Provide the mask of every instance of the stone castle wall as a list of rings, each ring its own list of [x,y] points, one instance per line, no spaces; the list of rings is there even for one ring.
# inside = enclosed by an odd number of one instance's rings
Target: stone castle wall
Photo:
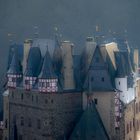
[[[23,140],[37,140],[39,139],[44,140],[48,139],[47,140],[51,139],[52,140],[63,139],[64,135],[66,138],[70,133],[74,126],[77,120],[80,116],[82,112],[82,94],[80,93],[62,93],[42,94],[35,91],[28,91],[17,89],[15,90],[10,90],[9,99],[9,104],[10,108],[9,109],[10,115],[9,119],[10,123],[10,136],[11,140],[15,139],[14,138],[14,130],[15,132],[14,123],[16,122],[17,129],[17,133],[18,137],[22,137]]]

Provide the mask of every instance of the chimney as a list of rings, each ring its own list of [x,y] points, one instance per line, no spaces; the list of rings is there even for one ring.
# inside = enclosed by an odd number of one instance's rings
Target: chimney
[[[23,68],[23,75],[25,72],[27,62],[27,60],[29,52],[30,49],[32,44],[32,40],[30,39],[28,39],[24,41],[24,48],[23,53],[24,51],[23,58],[23,64],[22,62]]]
[[[64,90],[74,89],[75,87],[74,76],[73,61],[73,44],[69,41],[66,41],[62,42],[61,49],[62,47],[62,53],[63,69],[64,85]]]
[[[87,57],[85,58],[87,58],[86,63],[87,68],[85,69],[88,69],[92,59],[93,54],[97,44],[96,43],[93,37],[87,37],[86,40],[86,48],[85,49]]]

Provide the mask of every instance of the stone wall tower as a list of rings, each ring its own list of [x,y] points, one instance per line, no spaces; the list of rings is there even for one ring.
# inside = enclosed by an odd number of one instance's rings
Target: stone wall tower
[[[64,43],[63,41],[61,46],[62,50],[62,56],[63,66],[63,70],[64,86],[64,90],[74,89],[75,88],[74,77],[73,62],[73,52],[72,54],[73,50],[73,45],[72,43],[68,41],[64,41]]]

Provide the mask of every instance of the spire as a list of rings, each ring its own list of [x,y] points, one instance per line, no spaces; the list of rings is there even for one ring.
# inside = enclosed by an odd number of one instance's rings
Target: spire
[[[54,70],[57,75],[60,75],[62,67],[62,52],[58,38],[57,34],[55,34],[55,48],[53,54],[53,62]]]
[[[39,78],[43,78],[43,79],[55,77],[55,75],[53,71],[52,63],[50,54],[48,50],[49,49],[47,49],[44,59],[44,60],[41,72],[39,76]]]
[[[17,52],[18,54],[17,49],[15,49],[14,52],[11,63],[9,69],[7,73],[10,74],[21,74],[21,67],[20,62],[18,56]]]
[[[41,53],[39,47],[31,47],[29,53],[27,61],[27,65],[25,73],[26,76],[31,76],[33,77],[36,76],[34,77],[38,76],[39,71],[39,67],[41,60]]]

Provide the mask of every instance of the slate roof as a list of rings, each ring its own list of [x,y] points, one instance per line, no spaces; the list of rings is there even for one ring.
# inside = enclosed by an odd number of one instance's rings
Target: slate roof
[[[99,44],[96,48],[94,53],[92,59],[88,72],[86,75],[86,79],[84,84],[84,88],[85,90],[98,91],[112,91],[114,89],[115,85],[114,79],[115,77],[115,70],[111,60],[110,59],[110,58],[105,47],[106,46],[99,46]],[[98,55],[98,59],[101,61],[99,63],[97,62],[96,61],[96,55]],[[106,82],[102,82],[101,80],[101,76],[104,77],[104,78]],[[93,76],[94,78],[94,79],[92,82],[91,79]]]
[[[61,75],[62,63],[62,52],[59,41],[58,40],[57,36],[55,36],[55,46],[53,54],[53,62],[54,70],[58,77],[59,76]]]
[[[106,131],[99,114],[94,103],[93,103],[88,106],[88,107],[83,113],[79,121],[75,127],[69,139],[70,140],[78,140],[76,139],[83,140],[109,140],[109,137]]]
[[[45,79],[48,78],[46,79],[51,78],[56,78],[56,76],[53,69],[51,57],[49,51],[47,50],[45,55],[44,58],[43,64],[42,67],[41,72],[39,76],[39,78]]]
[[[19,57],[18,53],[18,49],[17,48],[15,49],[14,50],[11,62],[9,68],[7,72],[9,74],[22,74],[22,68]]]
[[[8,60],[8,64],[7,68],[8,70],[12,60],[12,58],[14,54],[14,51],[17,50],[18,54],[17,52],[18,56],[18,57],[21,63],[23,59],[23,45],[21,44],[12,44],[11,46],[10,44],[9,53]]]
[[[42,57],[44,57],[47,50],[47,48],[51,56],[53,56],[53,54],[55,46],[55,41],[50,39],[35,39],[33,42],[32,47],[39,47],[41,52]],[[48,49],[47,47],[48,45]]]
[[[40,49],[37,47],[31,47],[29,53],[27,61],[27,64],[25,74],[27,76],[33,77],[37,77],[40,71],[41,60],[42,60]]]

